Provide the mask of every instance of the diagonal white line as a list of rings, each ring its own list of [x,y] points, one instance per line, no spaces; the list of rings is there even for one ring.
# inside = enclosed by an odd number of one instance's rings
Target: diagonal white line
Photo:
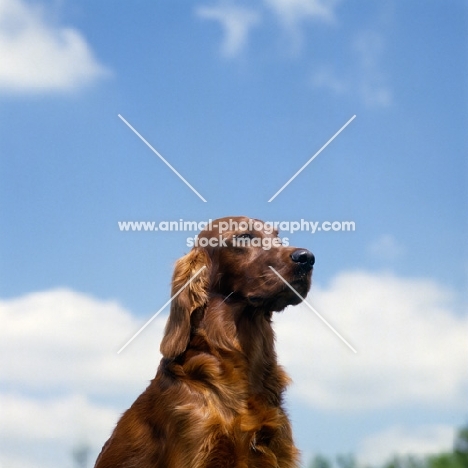
[[[287,181],[268,201],[269,202],[273,201],[300,173],[328,146],[356,117],[356,115],[354,115],[347,121],[348,122],[339,129],[315,154]]]
[[[221,304],[225,302],[226,300],[227,302],[227,300],[234,292],[233,290],[229,295],[225,297]]]
[[[137,136],[157,155],[176,175],[196,194],[203,202],[207,202],[207,201],[175,168],[155,149],[132,125],[120,114],[118,116]]]
[[[323,318],[305,299],[281,276],[272,266],[268,266],[287,286],[302,300],[304,304],[318,316],[326,326],[332,330],[353,352],[357,354],[356,349],[347,342],[346,339],[341,336],[333,327],[333,326],[328,323],[325,318]]]
[[[135,334],[121,347],[117,354],[120,354],[139,334],[158,316],[161,311],[181,293],[207,266],[204,266],[198,270],[193,276],[158,310]]]

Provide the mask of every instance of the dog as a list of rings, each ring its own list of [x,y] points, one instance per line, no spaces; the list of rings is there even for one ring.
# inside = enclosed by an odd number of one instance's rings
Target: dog
[[[176,262],[172,283],[172,304],[160,348],[162,358],[155,377],[146,389],[123,415],[96,461],[95,468],[298,468],[299,453],[293,442],[291,426],[283,404],[283,394],[289,382],[288,376],[277,362],[272,325],[272,313],[300,303],[310,289],[315,256],[307,250],[282,245],[277,232],[259,220],[243,217],[217,219],[200,233],[192,250]]]

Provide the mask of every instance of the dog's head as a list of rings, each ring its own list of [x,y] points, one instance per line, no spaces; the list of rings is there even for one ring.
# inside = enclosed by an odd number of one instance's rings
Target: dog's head
[[[305,249],[283,246],[276,230],[261,221],[245,217],[229,217],[216,220],[199,234],[196,246],[176,263],[172,284],[172,296],[176,296],[172,301],[170,314],[161,346],[163,356],[169,358],[179,355],[186,349],[190,336],[191,327],[190,318],[194,311],[205,308],[211,295],[229,296],[232,300],[245,303],[247,308],[271,311],[279,311],[290,305],[298,304],[307,294],[310,288],[312,271],[315,259],[312,253]]]

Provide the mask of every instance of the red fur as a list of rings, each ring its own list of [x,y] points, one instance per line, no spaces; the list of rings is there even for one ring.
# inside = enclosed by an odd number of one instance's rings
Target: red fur
[[[177,262],[173,278],[173,295],[204,266],[202,272],[174,299],[161,346],[162,359],[155,378],[122,417],[98,458],[94,468],[298,468],[298,452],[293,443],[290,424],[282,404],[283,393],[289,382],[287,375],[277,363],[271,319],[273,312],[300,301],[268,267],[273,266],[303,297],[309,290],[313,260],[300,264],[291,257],[297,249],[290,247],[276,247],[266,250],[259,247],[233,247],[231,238],[239,233],[229,231],[222,234],[228,243],[227,247],[196,248]],[[248,231],[254,237],[276,237],[277,232]],[[200,237],[216,237],[221,234],[216,229],[200,233]],[[249,218],[227,218],[239,221]]]

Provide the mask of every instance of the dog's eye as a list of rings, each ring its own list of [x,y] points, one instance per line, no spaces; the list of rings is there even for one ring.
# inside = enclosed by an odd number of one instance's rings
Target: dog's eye
[[[236,238],[253,239],[254,236],[249,233],[245,233],[237,235],[234,237]]]

